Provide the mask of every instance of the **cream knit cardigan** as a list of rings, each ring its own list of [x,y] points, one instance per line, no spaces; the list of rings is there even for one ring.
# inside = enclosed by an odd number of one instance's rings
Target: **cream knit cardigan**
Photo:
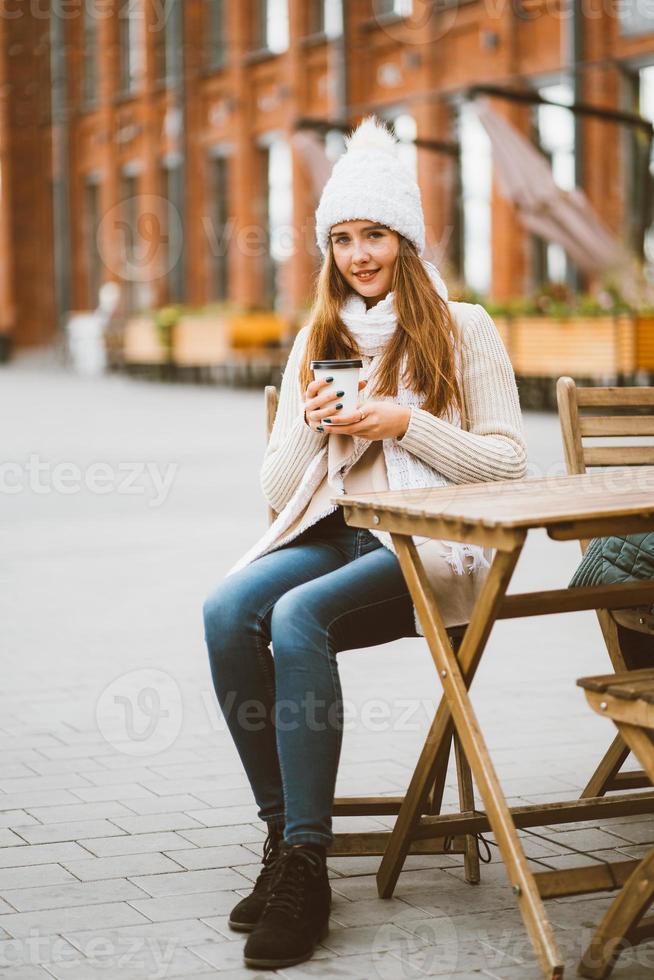
[[[481,305],[448,301],[448,305],[461,333],[461,379],[468,429],[444,420],[412,405],[409,426],[399,441],[403,448],[442,474],[449,481],[456,484],[518,479],[526,474],[526,456],[517,388],[510,361],[492,319]],[[326,445],[330,435],[313,431],[304,422],[304,396],[299,383],[299,372],[309,328],[305,326],[297,335],[283,375],[278,410],[263,461],[260,478],[263,492],[272,508],[280,514],[291,500],[316,456]],[[263,536],[226,574],[231,575],[276,546],[284,537],[282,526],[276,529],[278,522],[289,528],[292,522],[288,510],[283,521],[278,518]],[[336,473],[335,493],[344,492],[341,475]],[[292,530],[294,539],[306,528],[303,521]],[[388,535],[371,531],[385,543]]]

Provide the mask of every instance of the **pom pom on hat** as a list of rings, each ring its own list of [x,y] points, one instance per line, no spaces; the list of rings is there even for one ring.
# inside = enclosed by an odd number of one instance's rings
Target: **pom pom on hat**
[[[413,176],[398,158],[396,139],[379,119],[369,115],[346,139],[346,150],[337,161],[323,190],[316,213],[316,239],[322,253],[326,253],[330,229],[337,223],[352,220],[371,220],[389,227],[413,242],[419,255],[423,252],[425,243],[424,219],[419,188]]]
[[[387,151],[397,158],[397,142],[389,130],[375,116],[369,116],[363,120],[357,128],[350,135],[345,138],[346,152],[351,153],[377,149]]]

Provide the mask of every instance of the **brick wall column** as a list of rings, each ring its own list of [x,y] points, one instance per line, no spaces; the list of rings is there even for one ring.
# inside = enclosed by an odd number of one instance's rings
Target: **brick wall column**
[[[492,224],[491,231],[492,264],[491,295],[496,299],[504,299],[520,295],[529,288],[530,271],[529,266],[529,236],[518,218],[514,204],[499,193],[496,179],[493,177],[491,197]],[[524,134],[529,135],[530,106],[502,99],[492,99],[492,108]]]
[[[262,191],[258,149],[252,136],[251,100],[244,57],[248,49],[250,17],[247,3],[231,3],[226,6],[228,21],[228,33],[233,45],[230,72],[230,88],[238,102],[233,118],[234,155],[231,160],[230,180],[235,220],[235,233],[230,243],[230,280],[232,287],[231,299],[239,303],[256,304],[261,296],[263,264],[261,253],[262,229],[256,203]]]

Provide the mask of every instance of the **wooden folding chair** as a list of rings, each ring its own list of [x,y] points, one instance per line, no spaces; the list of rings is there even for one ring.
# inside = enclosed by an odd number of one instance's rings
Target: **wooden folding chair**
[[[438,761],[438,767],[428,793],[425,798],[422,812],[426,814],[438,814],[441,808],[449,759],[454,744],[460,808],[463,813],[473,813],[475,808],[473,783],[470,769],[457,736],[450,725],[450,736],[447,746],[447,752]],[[409,853],[420,854],[434,854],[438,853],[463,854],[466,880],[473,885],[480,882],[480,866],[477,837],[471,834],[458,836],[448,840],[414,841]],[[398,815],[404,797],[379,796],[334,798],[333,816],[379,816]],[[390,836],[389,832],[378,832],[356,833],[352,832],[336,834],[330,853],[334,855],[382,855]],[[266,439],[270,437],[278,406],[278,392],[276,386],[265,386],[265,401]],[[452,648],[456,652],[462,640],[465,626],[449,629],[448,634]],[[278,516],[273,508],[268,507],[270,523]]]
[[[584,445],[584,438],[654,436],[654,387],[578,387],[571,377],[560,377],[557,383],[557,398],[566,467],[569,474],[585,473],[588,467],[642,465],[654,465],[654,445]],[[619,733],[581,793],[581,798],[602,796],[609,791],[649,787],[651,783],[648,774],[642,771],[619,772],[631,752]],[[638,634],[624,628],[609,610],[596,610],[610,659],[616,673],[637,669],[652,663],[653,642],[639,642]],[[622,409],[649,409],[647,414],[616,414]],[[582,414],[579,409],[593,409],[593,414]],[[589,541],[581,541],[582,554],[586,549]]]
[[[598,980],[608,977],[625,945],[635,945],[654,936],[654,915],[643,918],[654,899],[654,847],[642,860],[632,862],[633,868],[618,864],[612,866],[614,875],[623,887],[603,917],[582,957],[578,971],[581,976]],[[612,719],[617,727],[622,741],[636,756],[654,784],[654,668],[597,677],[583,678],[577,682],[585,691],[588,702],[595,711]],[[646,970],[642,975],[651,975]]]

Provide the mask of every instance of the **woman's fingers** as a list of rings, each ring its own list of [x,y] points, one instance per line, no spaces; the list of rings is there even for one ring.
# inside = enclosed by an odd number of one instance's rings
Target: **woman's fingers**
[[[351,424],[359,420],[360,414],[359,410],[347,416],[347,423],[341,412],[340,406],[344,391],[338,389],[338,378],[326,378],[313,380],[307,387],[305,395],[305,417],[309,425],[314,428],[322,425],[325,418],[333,418],[332,424]],[[367,384],[367,380],[360,380],[358,384],[358,390],[361,391]],[[326,427],[331,423],[327,423]]]

